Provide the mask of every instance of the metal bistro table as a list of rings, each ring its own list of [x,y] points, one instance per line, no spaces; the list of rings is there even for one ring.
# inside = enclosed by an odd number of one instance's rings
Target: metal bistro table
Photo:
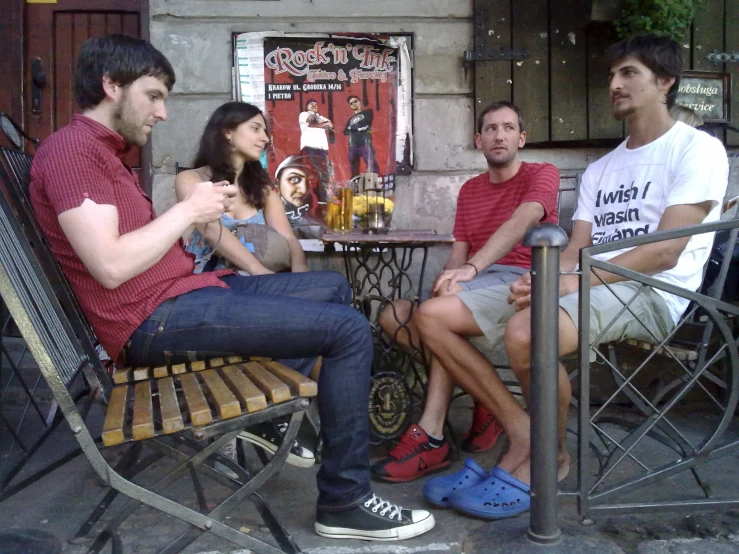
[[[347,278],[352,286],[354,307],[363,313],[371,321],[375,346],[375,355],[369,405],[371,428],[375,445],[402,435],[410,422],[413,410],[423,406],[426,384],[426,365],[421,343],[416,344],[407,352],[396,345],[396,338],[405,332],[407,337],[406,321],[397,320],[400,327],[393,338],[383,334],[377,322],[378,315],[387,304],[396,299],[405,298],[411,302],[411,314],[417,305],[422,291],[429,247],[454,243],[454,236],[437,234],[434,230],[391,230],[383,234],[369,234],[358,229],[349,233],[327,232],[321,238],[328,248],[341,245]],[[415,284],[410,269],[417,271],[420,264],[420,274]]]

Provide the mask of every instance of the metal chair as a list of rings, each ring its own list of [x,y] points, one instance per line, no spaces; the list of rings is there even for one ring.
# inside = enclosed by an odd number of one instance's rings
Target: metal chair
[[[29,351],[22,339],[3,339],[7,330],[15,325],[9,313],[4,313],[0,346],[0,417],[6,428],[10,439],[5,441],[4,461],[0,470],[0,501],[12,496],[69,461],[81,453],[81,449],[76,449],[63,455],[56,460],[21,480],[16,480],[28,463],[63,420],[55,401],[50,404],[46,401],[50,395],[49,390],[39,373],[21,370]],[[2,147],[0,151],[0,176],[4,182],[13,183],[5,189],[19,209],[32,213],[26,199],[25,188],[30,179],[32,155]],[[23,399],[21,407],[11,412],[8,405],[14,392]],[[91,389],[82,381],[75,397],[76,402],[87,396]],[[40,240],[34,221],[29,221],[29,232]],[[67,284],[59,275],[54,275],[55,280],[61,287]],[[47,268],[53,272],[56,268],[54,264]]]
[[[581,253],[582,275],[590,275],[592,267],[608,271],[642,284],[640,291],[650,287],[690,299],[691,303],[673,331],[664,339],[647,342],[630,340],[596,349],[589,341],[589,278],[582,279],[580,315],[580,393],[578,462],[579,466],[579,511],[584,519],[595,513],[628,513],[661,509],[694,510],[736,505],[739,500],[709,498],[712,492],[697,473],[698,465],[739,450],[739,440],[725,433],[735,414],[738,396],[739,361],[735,331],[739,308],[722,300],[724,284],[732,256],[725,256],[715,283],[706,291],[693,292],[594,258],[595,254],[618,248],[623,248],[707,232],[730,230],[729,251],[733,249],[739,230],[739,219],[671,230],[583,249]],[[658,500],[652,497],[642,501],[618,500],[642,488],[689,469],[703,497],[684,500]],[[613,376],[615,388],[607,399],[595,407],[590,404],[590,375],[595,366],[587,361],[591,352],[595,353],[600,368]],[[715,421],[715,426],[700,438],[685,427],[685,413],[692,413],[688,402],[699,400]],[[586,452],[588,442],[599,441],[601,470],[593,479]],[[623,363],[625,347],[644,356],[640,363]],[[661,459],[657,463],[652,446],[647,452],[647,439],[657,441]],[[662,374],[660,380],[645,378],[654,375],[655,366]],[[629,301],[624,303],[623,311],[629,310]],[[632,408],[622,405],[625,398]]]
[[[5,301],[78,444],[98,476],[112,488],[77,535],[87,535],[119,492],[131,499],[110,519],[89,550],[98,553],[110,539],[115,553],[122,549],[117,527],[142,503],[191,525],[160,552],[179,552],[206,531],[256,553],[301,552],[257,490],[283,466],[311,397],[317,393],[316,383],[280,364],[264,360],[220,359],[164,367],[119,369],[112,376],[95,351],[95,339],[39,231],[25,193],[27,179],[11,179],[6,171],[2,176],[0,200],[0,293]],[[291,416],[285,439],[270,462],[258,472],[242,467],[216,452],[247,426],[287,415]],[[279,546],[273,546],[225,523],[228,512],[247,499],[251,500]],[[174,460],[176,468],[149,487],[139,486],[131,480],[163,455]],[[164,489],[182,476],[189,476],[195,489],[196,510],[163,495]],[[213,509],[206,501],[206,492],[200,481],[201,474],[234,490]],[[87,427],[85,415],[94,403],[107,411],[101,438]],[[106,446],[128,443],[129,448],[116,468],[111,466],[101,452]],[[82,381],[87,401],[79,408],[73,390]],[[3,167],[13,166],[14,153],[2,148]],[[216,460],[238,475],[235,480],[213,467]],[[154,456],[142,458],[143,447],[153,450]]]

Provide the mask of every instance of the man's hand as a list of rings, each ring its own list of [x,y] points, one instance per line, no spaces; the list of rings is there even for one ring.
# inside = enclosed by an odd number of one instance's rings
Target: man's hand
[[[524,274],[511,284],[509,288],[511,293],[506,301],[510,304],[514,304],[516,311],[520,311],[526,308],[530,305],[531,283],[531,276],[530,271]]]
[[[204,224],[209,222],[218,220],[222,214],[230,208],[237,194],[237,188],[226,181],[222,181],[217,183],[207,182],[201,182],[192,187],[192,188],[183,201],[192,210],[192,220],[193,224]]]
[[[462,265],[459,269],[444,270],[439,273],[434,283],[432,290],[432,296],[438,296],[460,292],[462,288],[457,284],[460,282],[470,282],[476,275],[475,269],[470,265]]]
[[[516,311],[520,311],[529,307],[531,303],[531,273],[526,273],[513,283],[510,286],[511,293],[508,298],[508,303],[514,305]],[[560,275],[559,286],[559,298],[579,290],[579,275]]]

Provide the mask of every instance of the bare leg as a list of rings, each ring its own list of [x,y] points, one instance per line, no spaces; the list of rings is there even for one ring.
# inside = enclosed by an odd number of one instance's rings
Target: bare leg
[[[417,314],[418,306],[414,308],[409,300],[405,299],[397,299],[384,306],[378,316],[378,323],[383,331],[408,353],[415,354],[415,350],[420,348],[421,342],[413,315]],[[461,292],[462,288],[458,285],[451,291],[443,291],[437,296],[445,296],[456,295],[457,292]],[[431,366],[431,360],[427,358],[427,363]]]
[[[443,427],[452,394],[456,384],[436,359],[427,352],[427,362],[429,370],[429,379],[424,410],[418,425],[428,434],[437,437],[443,436]],[[406,299],[398,299],[385,306],[379,315],[378,322],[385,333],[394,338],[399,345],[409,352],[413,352],[411,345],[420,346],[420,340],[414,317],[411,317],[411,302]],[[401,329],[400,321],[405,323],[405,328]],[[417,312],[417,307],[414,311],[414,316]]]
[[[452,393],[455,386],[455,382],[444,369],[435,357],[431,355],[431,360],[426,400],[423,413],[419,423],[420,427],[428,434],[440,438],[443,434],[443,428]]]
[[[506,327],[505,338],[505,346],[512,368],[518,379],[525,397],[529,399],[530,389],[530,377],[531,361],[530,357],[531,339],[531,310],[526,309],[514,315],[509,321]],[[558,443],[559,447],[558,458],[558,480],[564,479],[569,471],[570,457],[566,449],[566,433],[567,417],[571,396],[570,380],[560,362],[558,380]],[[559,326],[559,349],[560,355],[565,355],[576,351],[578,347],[578,334],[573,322],[564,310],[560,309]],[[511,475],[526,483],[530,483],[530,462],[527,458]]]
[[[447,372],[449,376],[491,412],[502,425],[511,443],[511,447],[501,460],[498,466],[511,473],[528,460],[530,448],[529,417],[503,383],[492,366],[475,347],[467,341],[466,337],[483,335],[470,310],[456,295],[431,299],[420,306],[415,319],[419,334],[424,343]]]

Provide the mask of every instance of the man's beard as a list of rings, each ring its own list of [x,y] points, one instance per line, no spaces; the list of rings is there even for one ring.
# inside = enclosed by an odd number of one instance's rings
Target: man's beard
[[[614,106],[612,109],[612,114],[614,118],[618,121],[622,121],[626,119],[633,114],[637,110],[633,106],[629,106],[625,108],[621,109]]]
[[[505,167],[511,163],[515,159],[517,152],[516,151],[512,152],[508,152],[507,156],[503,158],[494,158],[485,153],[487,163],[489,168],[494,169],[499,169]]]
[[[128,90],[125,90],[118,103],[113,113],[113,122],[114,130],[123,137],[124,141],[129,145],[142,146],[146,143],[147,136],[142,130],[142,126],[137,124],[135,111],[133,109],[128,94]]]

